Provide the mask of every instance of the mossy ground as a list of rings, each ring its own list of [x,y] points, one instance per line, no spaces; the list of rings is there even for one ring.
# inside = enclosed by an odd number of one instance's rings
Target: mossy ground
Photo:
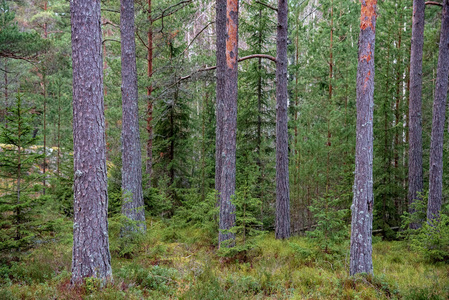
[[[165,221],[154,219],[148,221],[148,232],[123,254],[123,246],[111,230],[111,250],[114,281],[102,287],[96,279],[88,279],[83,286],[72,288],[70,282],[71,245],[68,238],[45,244],[31,251],[17,262],[10,262],[0,268],[0,299],[449,299],[449,264],[431,264],[409,249],[405,242],[375,242],[374,247],[374,276],[349,277],[348,272],[348,244],[325,252],[318,249],[311,238],[294,237],[286,241],[275,240],[273,234],[262,235],[254,241],[254,248],[231,258],[218,256],[213,236],[201,230],[193,228],[178,228]]]

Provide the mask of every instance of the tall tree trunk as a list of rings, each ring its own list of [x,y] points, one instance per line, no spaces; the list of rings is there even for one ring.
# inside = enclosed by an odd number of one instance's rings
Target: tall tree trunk
[[[409,128],[409,150],[408,173],[408,192],[409,212],[414,214],[413,203],[416,201],[422,201],[420,196],[423,191],[423,171],[422,162],[423,158],[422,141],[422,102],[421,98],[422,92],[422,64],[424,37],[424,24],[425,0],[413,0],[413,7],[412,33],[411,44],[410,67]],[[419,228],[420,224],[412,223],[409,228],[415,229]]]
[[[222,165],[220,195],[220,202],[219,241],[220,247],[226,240],[226,246],[234,246],[235,242],[235,234],[229,231],[235,226],[235,207],[231,202],[231,198],[235,193],[236,171],[236,134],[237,112],[238,64],[238,0],[227,0],[226,13],[226,41],[225,92],[223,102],[223,120],[221,138],[222,146],[221,153]]]
[[[207,83],[205,80],[204,85],[205,95],[202,107],[202,131],[201,154],[201,188],[200,186],[201,194],[201,200],[205,202],[206,196],[206,181],[207,177],[206,172],[206,131],[205,129],[206,125],[206,121],[207,111],[209,99],[209,93],[207,85]]]
[[[301,217],[306,209],[304,203],[304,199],[301,204],[300,191],[300,184],[301,186],[300,177],[300,169],[301,165],[300,154],[300,147],[298,135],[298,122],[299,100],[299,69],[297,69],[295,75],[295,98],[294,121],[294,157],[295,165],[294,184],[294,194],[293,192],[294,202],[292,203],[295,219],[293,222],[293,226],[294,232],[298,232],[298,228],[304,228],[305,226],[304,218]],[[298,64],[299,62],[299,30],[296,30],[295,41],[295,63]],[[296,20],[296,27],[299,28],[299,20]],[[296,204],[296,207],[293,206]]]
[[[355,165],[355,177],[353,190],[352,219],[350,257],[350,275],[361,273],[373,273],[372,254],[372,227],[374,202],[373,191],[373,118],[374,70],[374,59],[376,12],[377,0],[360,0],[361,4],[361,9],[358,62],[357,79],[357,84],[356,88],[357,96],[356,152]]]
[[[433,110],[433,116],[430,154],[429,195],[427,211],[427,217],[428,221],[438,217],[442,202],[443,174],[443,143],[447,93],[449,70],[449,0],[444,0],[443,7],[439,48],[439,52],[436,83]]]
[[[222,142],[223,126],[223,116],[225,89],[226,52],[226,20],[227,0],[217,0],[216,7],[216,33],[217,37],[216,44],[216,63],[217,67],[216,74],[217,79],[216,88],[216,147],[215,176],[215,188],[218,194],[217,197],[217,205],[219,205],[220,194],[221,190],[222,158],[222,148],[223,140]]]
[[[384,170],[383,176],[382,183],[385,187],[389,185],[391,180],[390,176],[391,172],[390,170],[391,164],[389,152],[389,147],[390,143],[388,134],[389,128],[389,120],[388,116],[390,109],[389,104],[390,98],[389,89],[390,91],[389,83],[391,82],[387,79],[385,86],[385,100],[383,101],[384,119],[384,141],[383,162]],[[387,222],[387,208],[388,194],[384,191],[382,194],[382,219],[385,225]],[[389,77],[390,65],[390,43],[388,43],[387,48],[387,54],[386,58],[387,64],[386,78],[391,78]],[[391,27],[389,27],[388,32],[387,40],[390,40],[390,33]]]
[[[44,96],[43,103],[43,157],[43,187],[42,194],[45,195],[46,193],[46,176],[47,158],[46,145],[47,140],[46,123],[46,119],[47,97],[46,73],[47,71],[45,66],[42,75],[43,83],[43,98]],[[43,26],[44,32],[44,39],[48,38],[47,26],[47,22],[44,22]],[[44,11],[47,11],[47,1],[45,1],[44,4]]]
[[[142,187],[142,173],[141,152],[139,122],[138,107],[138,92],[136,62],[136,49],[134,31],[134,0],[121,0],[120,26],[121,36],[121,65],[122,85],[121,89],[122,93],[122,188],[123,194],[122,213],[132,221],[136,222],[137,229],[143,232],[146,230],[144,205]],[[132,228],[124,228],[125,231]]]
[[[276,224],[275,233],[276,239],[285,239],[290,237],[290,208],[289,185],[288,152],[288,110],[287,73],[287,66],[288,62],[287,58],[288,20],[288,0],[278,0],[278,7],[277,47],[276,72],[276,87],[277,105],[276,128]]]
[[[260,169],[261,168],[260,151],[261,149],[262,137],[262,92],[263,88],[262,83],[262,73],[261,75],[262,67],[262,59],[260,56],[258,59],[258,66],[257,64],[258,71],[257,94],[258,109],[257,132],[256,150],[257,156],[257,163]],[[262,46],[263,42],[262,37],[262,27],[261,23],[262,19],[262,9],[259,9],[259,21],[258,28],[259,26],[258,43],[258,53],[262,53]]]
[[[260,183],[259,187],[260,207],[260,211],[262,227],[263,227],[263,216],[264,200],[263,175],[264,172],[262,164],[261,155],[262,133],[262,95],[263,91],[262,76],[262,59],[260,56],[258,59],[258,71],[257,94],[258,111],[257,130],[257,139],[256,144],[257,164],[261,175],[258,179]],[[262,53],[262,47],[263,43],[262,34],[262,8],[259,8],[258,31],[258,53]]]
[[[330,187],[330,162],[331,140],[330,121],[332,105],[333,93],[333,87],[332,83],[333,77],[333,1],[331,1],[331,9],[330,13],[331,23],[330,37],[329,58],[329,86],[328,97],[329,103],[328,101],[327,118],[327,158],[326,181],[326,196],[327,198],[329,193]]]
[[[47,141],[46,124],[47,100],[47,95],[46,74],[46,70],[44,69],[42,77],[43,81],[43,134],[43,187],[42,194],[45,195],[46,191],[46,177],[47,157],[47,153],[46,149]]]
[[[152,155],[153,133],[153,127],[152,123],[153,117],[153,102],[151,98],[153,88],[151,84],[147,88],[147,95],[148,99],[147,106],[147,128],[148,138],[146,148],[147,153],[146,164],[146,172],[148,176],[147,188],[151,188],[152,173]],[[153,47],[152,14],[151,16],[152,7],[151,0],[148,0],[148,19],[150,26],[148,30],[147,36],[148,40],[148,57],[147,74],[149,80],[152,77],[153,67]]]
[[[58,84],[58,112],[57,131],[57,173],[58,177],[60,176],[60,172],[61,152],[61,106],[61,86],[62,85]]]
[[[44,34],[44,39],[47,39],[48,35],[47,26],[47,22],[44,22],[43,26]],[[48,2],[46,0],[44,3],[44,11],[47,11]]]
[[[400,112],[401,100],[402,94],[401,96],[402,69],[401,71],[402,63],[401,47],[402,45],[402,29],[403,25],[402,18],[402,13],[397,10],[402,9],[401,5],[402,1],[399,1],[396,12],[399,16],[398,40],[397,47],[398,53],[396,65],[397,66],[396,73],[396,100],[394,109],[395,121],[394,146],[394,167],[397,169],[399,166],[399,154],[400,136],[400,132],[401,128],[398,125],[400,121]],[[397,173],[399,172],[395,172],[395,181],[399,182]],[[395,198],[395,202],[398,200]],[[396,207],[397,207],[397,203],[395,203]]]
[[[105,128],[103,86],[103,69],[101,51],[100,0],[71,0],[72,51],[73,73],[73,127],[74,149],[74,220],[72,266],[72,284],[81,284],[84,277],[97,277],[104,281],[112,280],[111,258],[109,249],[107,210],[108,206],[106,156],[105,155]]]
[[[4,118],[6,127],[7,129],[7,119],[6,117],[8,113],[9,99],[8,92],[8,59],[6,58],[4,58],[4,100]]]
[[[173,103],[170,109],[169,116],[169,121],[170,125],[169,136],[170,144],[169,142],[168,156],[169,182],[169,194],[173,197],[171,197],[173,200],[174,192],[175,169],[173,162],[174,162],[175,149],[175,145],[174,143],[175,141],[174,112],[175,107],[178,101],[179,92],[179,87],[180,86],[176,85],[174,96]]]

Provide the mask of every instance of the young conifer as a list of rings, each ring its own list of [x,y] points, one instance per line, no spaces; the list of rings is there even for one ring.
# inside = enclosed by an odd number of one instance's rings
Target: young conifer
[[[36,199],[33,195],[33,187],[37,184],[38,172],[34,170],[38,159],[42,157],[38,152],[36,147],[37,139],[33,126],[34,115],[30,113],[30,110],[24,107],[20,94],[18,94],[16,105],[10,109],[6,117],[6,124],[2,123],[0,126],[0,201],[0,250],[6,250],[13,249],[20,250],[29,247],[34,236],[32,225],[33,218],[32,211]]]

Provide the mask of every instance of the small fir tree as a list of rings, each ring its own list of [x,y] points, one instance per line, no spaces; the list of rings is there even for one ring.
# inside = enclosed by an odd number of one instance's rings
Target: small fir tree
[[[1,230],[0,239],[0,250],[4,250],[15,249],[20,250],[29,246],[34,236],[32,211],[36,203],[36,198],[32,195],[36,189],[39,171],[34,170],[37,160],[43,156],[37,152],[35,147],[37,140],[32,124],[34,116],[23,105],[20,95],[18,93],[16,106],[11,108],[6,116],[7,120],[7,125],[0,124],[0,141],[1,145],[0,160],[0,226]]]

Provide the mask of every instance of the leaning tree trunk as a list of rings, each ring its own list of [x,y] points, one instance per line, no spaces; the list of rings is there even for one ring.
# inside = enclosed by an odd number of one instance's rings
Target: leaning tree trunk
[[[223,102],[222,121],[223,119],[221,141],[222,146],[221,153],[222,165],[220,193],[220,202],[219,241],[220,247],[224,241],[228,247],[232,247],[235,243],[235,233],[230,231],[235,225],[235,207],[231,202],[231,198],[235,193],[236,171],[236,134],[237,112],[238,60],[238,0],[227,0],[226,41],[225,92]]]
[[[216,87],[216,151],[215,174],[215,187],[217,194],[217,203],[219,206],[222,167],[222,148],[223,140],[222,142],[223,126],[223,110],[225,90],[226,53],[226,14],[227,0],[217,0],[216,5],[216,59],[217,70],[216,71],[217,80]]]
[[[98,277],[104,282],[112,279],[111,258],[109,250],[107,210],[108,206],[106,160],[105,151],[105,127],[103,89],[103,68],[101,52],[101,41],[100,0],[71,0],[72,51],[73,73],[73,128],[74,150],[74,220],[72,266],[72,284],[82,283],[84,277]]]
[[[443,174],[443,143],[447,93],[449,70],[449,0],[444,0],[441,27],[439,50],[439,55],[437,69],[437,76],[436,80],[434,101],[433,108],[433,117],[431,139],[429,183],[429,194],[427,212],[427,217],[428,221],[438,217],[442,202]]]
[[[278,7],[277,47],[276,72],[276,87],[277,105],[276,128],[276,222],[275,235],[277,239],[284,239],[290,237],[290,209],[289,186],[288,151],[288,115],[287,70],[287,42],[288,34],[287,30],[288,10],[288,0],[279,0]]]
[[[136,49],[134,33],[134,0],[121,0],[120,28],[121,32],[121,57],[122,95],[122,190],[124,195],[122,206],[122,213],[133,222],[138,222],[134,225],[143,233],[146,229],[142,186],[142,174],[141,153],[139,123],[138,106],[138,93],[136,63]],[[123,230],[130,230],[131,226],[126,226]]]
[[[411,44],[410,71],[409,118],[409,152],[408,194],[409,212],[414,213],[413,203],[422,200],[420,196],[423,190],[422,147],[422,102],[421,98],[422,92],[422,64],[424,37],[424,24],[425,0],[413,0],[413,7],[412,35]],[[419,228],[420,224],[412,223],[409,228],[415,229]]]
[[[373,118],[374,70],[374,57],[376,14],[377,0],[361,0],[361,9],[358,62],[356,93],[357,93],[357,114],[356,137],[355,177],[353,189],[352,220],[351,235],[350,258],[350,275],[361,273],[373,273],[372,254],[372,232],[373,210],[374,201],[373,194]]]

